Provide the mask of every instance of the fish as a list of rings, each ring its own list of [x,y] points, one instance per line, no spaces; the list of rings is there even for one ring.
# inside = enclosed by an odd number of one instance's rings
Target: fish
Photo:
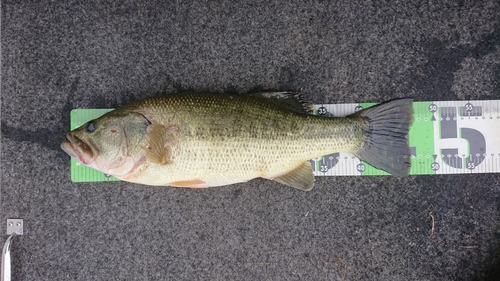
[[[348,152],[376,167],[395,176],[408,176],[411,156],[407,136],[413,120],[412,99],[397,99],[359,111],[346,117],[319,116],[311,114],[312,105],[304,100],[301,94],[293,92],[260,92],[247,94],[191,93],[177,93],[142,99],[111,111],[67,133],[61,147],[66,153],[83,164],[124,181],[153,186],[163,186],[203,188],[247,182],[255,178],[265,178],[305,191],[312,190],[315,180],[309,159],[338,152]]]

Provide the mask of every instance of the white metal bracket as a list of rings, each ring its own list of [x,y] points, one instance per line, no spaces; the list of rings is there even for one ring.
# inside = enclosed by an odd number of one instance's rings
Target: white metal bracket
[[[11,245],[13,238],[17,235],[23,235],[23,219],[7,219],[7,230],[6,232],[9,236],[6,241],[3,248],[2,255],[2,266],[1,281],[11,281]]]

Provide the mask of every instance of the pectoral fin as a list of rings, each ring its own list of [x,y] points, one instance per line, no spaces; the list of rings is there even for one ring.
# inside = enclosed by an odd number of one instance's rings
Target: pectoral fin
[[[146,153],[146,158],[153,163],[158,164],[166,164],[172,161],[173,156],[173,152],[177,143],[177,136],[176,134],[177,130],[177,126],[166,127],[156,123],[153,123],[148,126],[146,137],[148,145],[145,149]]]
[[[286,174],[273,179],[276,181],[281,183],[304,191],[308,191],[312,189],[314,185],[314,181],[315,181],[310,162],[306,161],[300,165],[300,166]]]

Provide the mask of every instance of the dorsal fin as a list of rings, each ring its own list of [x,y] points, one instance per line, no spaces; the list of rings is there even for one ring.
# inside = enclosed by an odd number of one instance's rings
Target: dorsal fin
[[[312,105],[303,98],[302,94],[295,92],[259,92],[257,93],[252,93],[248,95],[253,96],[266,98],[280,105],[289,110],[301,113],[312,113],[313,109]]]

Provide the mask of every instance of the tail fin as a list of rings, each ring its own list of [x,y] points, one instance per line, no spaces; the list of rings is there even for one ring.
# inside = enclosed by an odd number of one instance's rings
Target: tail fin
[[[410,161],[411,157],[407,136],[408,132],[413,120],[413,116],[412,99],[399,99],[369,108],[357,113],[353,116],[365,120],[369,126],[368,139],[357,153],[355,153],[357,157],[367,162],[376,168],[386,171],[396,176],[407,176],[411,165]]]

